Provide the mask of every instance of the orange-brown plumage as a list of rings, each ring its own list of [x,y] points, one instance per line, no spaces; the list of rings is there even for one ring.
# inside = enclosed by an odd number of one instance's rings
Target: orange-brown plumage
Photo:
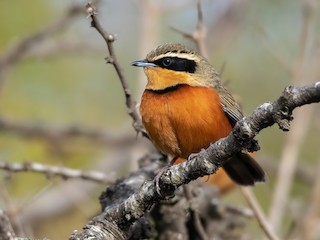
[[[157,94],[147,89],[143,94],[140,110],[143,117],[143,123],[153,141],[165,152],[173,156],[178,156],[186,158],[192,153],[197,153],[203,148],[208,147],[210,143],[228,135],[232,129],[232,127],[221,107],[219,96],[213,88],[203,87],[194,87],[187,85],[181,85],[177,90],[164,94]]]
[[[187,159],[190,154],[199,152],[202,148],[206,148],[213,142],[228,135],[237,121],[242,118],[242,114],[238,105],[229,92],[221,85],[218,73],[214,69],[207,60],[197,53],[179,44],[167,44],[159,47],[147,55],[147,59],[134,62],[133,65],[143,67],[148,80],[145,90],[142,97],[140,109],[143,123],[150,136],[151,140],[164,152],[175,158],[180,158]],[[252,157],[247,154],[241,152],[231,157],[223,166],[223,168],[231,179],[242,185],[251,185],[258,181],[265,181],[265,173]],[[215,175],[216,181],[221,186],[222,190],[228,189],[232,186],[232,182],[227,178],[223,171],[218,171],[218,175]]]

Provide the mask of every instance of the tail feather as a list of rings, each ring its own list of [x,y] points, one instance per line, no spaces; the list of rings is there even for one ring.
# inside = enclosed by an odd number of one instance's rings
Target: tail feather
[[[249,185],[254,185],[256,181],[257,182],[265,182],[267,178],[267,177],[264,171],[261,167],[250,155],[244,153],[240,153],[233,156],[223,165],[223,168],[230,178],[235,182],[240,185],[248,186]]]

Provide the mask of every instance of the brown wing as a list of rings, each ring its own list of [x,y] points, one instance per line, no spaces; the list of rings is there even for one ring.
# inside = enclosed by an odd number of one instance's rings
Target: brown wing
[[[267,177],[265,173],[259,164],[248,154],[244,152],[240,152],[230,158],[222,167],[232,180],[241,185],[247,186],[248,185],[254,185],[255,182],[265,182]],[[222,107],[232,126],[236,125],[236,122],[242,119],[243,115],[240,109],[240,107],[232,96],[227,90],[227,89],[222,86],[215,87],[219,93]]]
[[[216,86],[216,88],[219,93],[221,101],[222,108],[229,120],[233,127],[236,123],[236,122],[243,118],[243,115],[241,111],[240,107],[237,103],[233,97],[228,91],[225,87],[221,86]]]

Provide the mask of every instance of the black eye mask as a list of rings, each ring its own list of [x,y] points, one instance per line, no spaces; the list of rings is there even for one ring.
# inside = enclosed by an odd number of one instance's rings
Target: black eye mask
[[[186,59],[177,57],[166,57],[162,58],[152,62],[153,63],[160,67],[176,71],[182,71],[192,73],[194,73],[197,65],[195,61],[193,60]]]

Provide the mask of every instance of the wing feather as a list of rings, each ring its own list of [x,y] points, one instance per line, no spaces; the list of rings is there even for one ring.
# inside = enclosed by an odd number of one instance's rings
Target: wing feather
[[[236,122],[243,118],[243,114],[242,114],[240,106],[238,104],[231,94],[230,94],[226,88],[221,85],[220,86],[216,86],[216,88],[219,93],[221,101],[222,108],[229,120],[233,127],[236,123]]]

